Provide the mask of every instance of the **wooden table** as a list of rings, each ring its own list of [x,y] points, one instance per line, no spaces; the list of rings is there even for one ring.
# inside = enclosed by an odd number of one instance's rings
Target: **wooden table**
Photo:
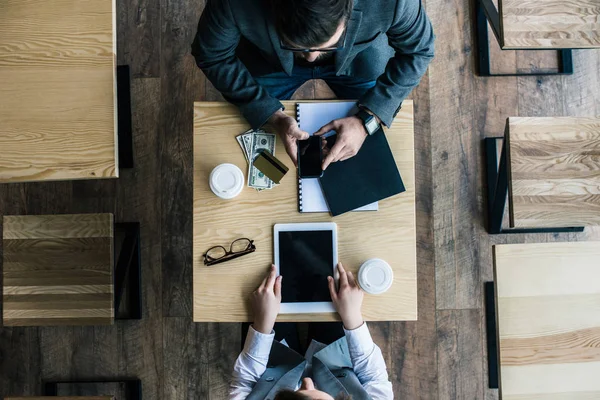
[[[507,120],[504,138],[486,138],[488,182],[490,233],[549,231],[566,231],[583,230],[584,226],[600,225],[600,118],[566,117],[512,117]],[[509,200],[508,215],[511,230],[500,229],[507,195]],[[498,149],[502,150],[498,163]]]
[[[575,1],[555,0],[498,0],[501,20],[502,49],[545,49],[600,48],[600,2],[596,0],[579,0]]]
[[[12,182],[101,178],[118,177],[117,137],[115,0],[5,0],[0,3],[0,104],[0,182]]]
[[[22,216],[3,216],[3,322],[5,326],[82,325],[112,324],[114,319],[113,278],[114,259],[113,238],[113,214],[86,214],[80,215]]]
[[[250,128],[235,106],[221,102],[208,102],[194,103],[194,222],[193,260],[194,282],[193,287],[194,321],[244,322],[253,320],[248,299],[264,277],[273,259],[273,225],[277,223],[312,222],[334,221],[338,224],[339,258],[347,268],[355,272],[365,260],[375,257],[383,258],[394,268],[394,284],[388,292],[380,296],[365,295],[363,314],[366,320],[417,320],[417,306],[414,149],[413,101],[405,101],[391,129],[387,129],[387,137],[406,187],[406,192],[380,202],[380,210],[376,212],[349,213],[333,218],[327,213],[298,213],[296,170],[286,153],[281,140],[277,139],[276,155],[290,168],[281,185],[270,191],[257,192],[251,188],[245,187],[241,195],[232,200],[223,200],[215,196],[209,188],[209,175],[214,166],[226,162],[236,164],[246,174],[247,164],[235,137]],[[207,268],[203,263],[202,254],[211,246],[228,244],[240,237],[254,239],[257,248],[256,253]],[[321,314],[288,314],[279,316],[279,321],[329,321],[338,319],[337,313]],[[295,102],[284,102],[288,115],[294,115]]]
[[[502,399],[596,399],[600,397],[600,242],[517,244],[494,246],[494,264],[500,368],[500,391]]]

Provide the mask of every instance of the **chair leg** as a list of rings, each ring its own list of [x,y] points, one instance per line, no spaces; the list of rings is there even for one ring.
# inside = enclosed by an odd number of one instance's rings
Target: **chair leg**
[[[116,255],[114,276],[115,276],[114,286],[115,300],[114,298],[115,315],[115,319],[133,319],[138,320],[142,318],[142,301],[141,278],[140,236],[140,228],[139,223],[115,223],[115,233],[119,233],[124,234],[124,239],[118,256]],[[117,317],[121,304],[123,292],[125,287],[127,288],[128,299],[127,309],[129,313],[128,317],[121,318]]]
[[[117,66],[117,97],[118,119],[118,140],[119,162],[119,167],[128,169],[134,167],[133,146],[132,112],[131,105],[130,70],[128,65]]]

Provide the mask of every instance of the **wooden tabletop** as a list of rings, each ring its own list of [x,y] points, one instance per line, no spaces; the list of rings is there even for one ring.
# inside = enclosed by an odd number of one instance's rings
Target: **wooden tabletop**
[[[508,118],[508,129],[506,130],[509,180],[509,204],[510,226],[522,228],[586,226],[600,225],[600,118],[545,117],[531,118]]]
[[[499,343],[500,375],[500,391],[502,400],[517,399],[596,399],[600,397],[600,242],[517,244],[494,246],[494,257]]]
[[[116,68],[115,0],[2,0],[0,6],[0,148],[0,182],[11,182],[118,177],[117,143]]]
[[[596,0],[498,0],[502,31],[503,49],[543,49],[600,48],[600,3]]]
[[[339,258],[347,268],[355,272],[365,260],[376,257],[386,260],[394,269],[394,283],[389,291],[381,295],[365,295],[363,314],[366,320],[417,320],[417,313],[415,199],[413,101],[405,101],[391,128],[385,131],[406,188],[406,192],[380,202],[378,212],[352,212],[333,218],[327,213],[298,213],[296,169],[287,155],[281,140],[277,138],[276,156],[291,169],[279,186],[269,191],[258,192],[246,186],[241,195],[232,200],[223,200],[215,196],[209,188],[209,175],[214,167],[224,162],[233,163],[247,173],[247,164],[235,137],[250,127],[234,106],[220,102],[202,102],[194,104],[194,222],[193,260],[194,282],[193,287],[194,321],[244,322],[252,320],[248,299],[265,275],[273,259],[273,226],[277,223],[312,222],[337,222],[338,228]],[[241,236],[253,239],[257,248],[256,252],[225,263],[206,268],[201,254],[214,245],[227,245]],[[338,319],[337,313],[320,314],[287,314],[279,316],[279,321],[329,321]],[[288,101],[284,103],[288,114],[294,116],[295,102]]]
[[[114,265],[113,234],[113,214],[84,214],[80,215],[18,216],[3,216],[3,324],[8,326],[79,325],[90,325],[112,324],[114,319],[113,296],[113,271]]]

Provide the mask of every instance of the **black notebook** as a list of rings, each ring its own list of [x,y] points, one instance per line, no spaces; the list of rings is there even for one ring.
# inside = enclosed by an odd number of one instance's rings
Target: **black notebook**
[[[324,196],[330,211],[333,216],[339,215],[406,191],[384,132],[380,130],[371,136],[367,137],[361,149],[357,155],[347,160],[330,164],[320,181]],[[327,104],[340,104],[338,103],[319,103],[320,113],[325,113],[327,109]],[[336,135],[328,138],[329,146],[333,145]],[[339,118],[336,114],[330,116],[329,120]],[[304,104],[300,103],[298,115]],[[299,126],[304,129],[304,123]]]
[[[296,118],[299,124],[300,128],[312,134],[333,119],[343,118],[350,115],[354,115],[357,111],[356,102],[348,101],[337,101],[339,102],[317,103],[298,103],[296,107]],[[318,178],[299,178],[298,187],[298,201],[299,211],[302,213],[322,212],[329,213],[330,211]],[[375,202],[353,210],[354,211],[378,211],[378,203]]]

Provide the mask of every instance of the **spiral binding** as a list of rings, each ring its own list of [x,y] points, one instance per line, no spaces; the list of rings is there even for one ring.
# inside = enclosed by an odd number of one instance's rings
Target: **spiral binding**
[[[298,186],[298,209],[301,214],[303,212],[302,199],[302,179],[301,179],[299,174],[299,170],[297,168]],[[296,120],[298,123],[299,126],[300,124],[300,104],[296,102]]]

